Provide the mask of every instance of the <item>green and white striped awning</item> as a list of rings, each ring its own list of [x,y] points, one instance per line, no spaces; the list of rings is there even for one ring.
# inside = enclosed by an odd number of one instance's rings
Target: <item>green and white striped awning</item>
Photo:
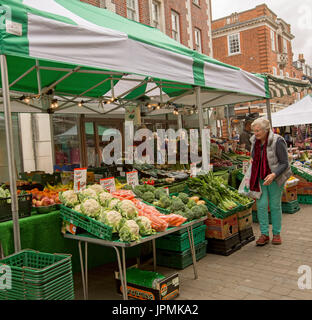
[[[216,106],[262,99],[270,96],[266,77],[245,72],[239,68],[227,65],[190,49],[175,41],[157,29],[127,19],[105,9],[101,9],[75,0],[0,0],[2,11],[0,21],[5,22],[5,27],[0,29],[0,53],[7,56],[11,94],[42,97],[52,89],[53,97],[59,100],[57,112],[74,107],[83,98],[84,102],[98,102],[94,112],[103,113],[103,102],[111,100],[112,109],[123,107],[127,104],[147,97],[156,101],[192,105],[196,104],[194,86],[202,87],[202,102],[209,106]],[[47,104],[36,101],[30,103],[35,107],[47,112]],[[80,112],[76,107],[72,112]]]
[[[287,78],[282,78],[270,75],[271,74],[267,74],[264,76],[267,76],[269,84],[269,89],[271,97],[272,98],[280,98],[287,95],[290,96],[294,94],[292,93],[300,93],[306,91],[304,90],[312,89],[311,83],[307,80],[303,80]]]

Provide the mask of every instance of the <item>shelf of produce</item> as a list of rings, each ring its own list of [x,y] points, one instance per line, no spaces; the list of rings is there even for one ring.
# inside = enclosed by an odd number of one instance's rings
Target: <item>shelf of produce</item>
[[[88,255],[88,244],[94,244],[106,247],[110,247],[114,249],[116,253],[118,264],[119,269],[119,273],[121,277],[123,300],[128,300],[127,288],[126,269],[127,271],[126,262],[126,258],[125,249],[128,248],[135,247],[147,242],[152,241],[153,249],[154,271],[156,271],[156,245],[155,240],[157,239],[181,230],[187,228],[191,248],[194,272],[195,279],[199,278],[198,277],[196,266],[196,261],[195,248],[193,236],[193,226],[201,222],[205,221],[208,217],[204,217],[185,223],[179,227],[175,227],[169,228],[164,232],[160,232],[150,236],[144,237],[138,241],[128,243],[119,241],[120,240],[112,241],[102,240],[88,234],[75,235],[69,234],[65,234],[64,237],[65,238],[78,241],[79,252],[82,274],[82,278],[84,297],[86,301],[88,298],[88,271],[87,267]],[[81,243],[84,242],[85,246],[85,259],[83,259],[82,252],[82,248]],[[122,255],[118,252],[121,247]]]

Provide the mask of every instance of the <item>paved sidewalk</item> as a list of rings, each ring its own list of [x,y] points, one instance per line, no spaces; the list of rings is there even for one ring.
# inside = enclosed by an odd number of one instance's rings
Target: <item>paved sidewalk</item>
[[[299,277],[298,270],[299,265],[307,265],[312,267],[312,206],[301,206],[302,210],[293,215],[283,214],[283,223],[282,238],[284,243],[280,246],[268,245],[264,247],[256,247],[254,242],[250,243],[232,255],[227,257],[209,254],[197,263],[199,279],[195,280],[192,266],[179,272],[181,282],[179,299],[218,300],[292,300],[301,299],[308,300],[312,299],[312,290],[299,290],[297,282]],[[122,299],[116,292],[113,271],[117,267],[113,265],[107,265],[102,267],[93,269],[89,273],[89,299],[103,300],[108,299]],[[80,277],[77,273],[75,277],[76,299],[83,299]],[[159,267],[157,271],[167,274],[173,273],[173,269]],[[260,234],[258,224],[253,224],[256,239]]]

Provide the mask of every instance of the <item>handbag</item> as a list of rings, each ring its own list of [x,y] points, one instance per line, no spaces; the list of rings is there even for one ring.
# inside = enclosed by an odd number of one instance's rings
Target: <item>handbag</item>
[[[258,201],[261,197],[262,193],[261,186],[260,188],[260,192],[250,190],[250,182],[252,167],[250,164],[245,175],[239,187],[238,192],[240,194],[248,197],[254,199],[258,199]]]

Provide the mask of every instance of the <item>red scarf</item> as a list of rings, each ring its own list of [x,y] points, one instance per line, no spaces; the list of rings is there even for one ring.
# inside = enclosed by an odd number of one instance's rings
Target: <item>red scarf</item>
[[[252,169],[250,181],[250,190],[253,191],[260,192],[260,188],[259,177],[262,181],[263,180],[265,179],[267,175],[271,174],[271,171],[269,167],[267,156],[267,152],[268,136],[263,146],[262,157],[261,156],[261,142],[260,140],[256,140],[255,147],[255,151],[252,165]]]

